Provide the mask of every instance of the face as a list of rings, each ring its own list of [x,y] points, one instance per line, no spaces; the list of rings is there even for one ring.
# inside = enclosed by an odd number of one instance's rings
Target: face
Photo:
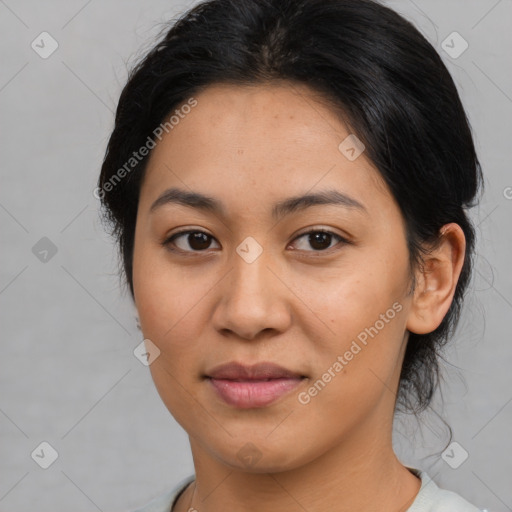
[[[281,84],[253,86],[214,85],[194,97],[195,102],[156,146],[149,160],[139,199],[133,260],[134,295],[143,334],[160,352],[149,368],[164,404],[189,435],[197,451],[231,467],[260,472],[296,468],[330,451],[355,449],[388,443],[396,391],[407,334],[410,276],[404,222],[398,207],[377,170],[354,144],[348,128],[314,92],[302,86]],[[247,368],[263,362],[280,366],[281,370],[265,366],[215,372],[225,363],[239,363]],[[213,203],[189,202],[171,189],[208,196]],[[313,201],[289,199],[322,194]]]

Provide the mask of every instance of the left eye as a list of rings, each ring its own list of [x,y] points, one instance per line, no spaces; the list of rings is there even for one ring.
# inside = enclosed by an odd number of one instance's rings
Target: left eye
[[[188,252],[203,252],[210,248],[210,244],[214,237],[202,231],[196,230],[188,230],[173,234],[163,242],[163,245],[172,251],[176,251],[173,246],[178,248],[177,251]],[[350,243],[346,239],[330,231],[324,230],[313,230],[304,233],[295,238],[294,241],[307,237],[308,242],[314,250],[312,251],[305,250],[308,252],[321,252],[331,248],[331,244],[334,238],[338,240],[338,243]],[[186,244],[193,250],[191,251],[185,247],[181,247],[175,242],[185,236]]]

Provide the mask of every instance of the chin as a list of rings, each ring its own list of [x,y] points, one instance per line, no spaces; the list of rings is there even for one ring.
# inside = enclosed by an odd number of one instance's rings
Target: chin
[[[240,441],[245,437],[238,437],[231,439],[229,446],[218,447],[213,450],[217,452],[218,457],[227,466],[235,470],[256,474],[285,472],[302,466],[315,458],[314,454],[304,451],[304,446],[295,440],[289,443],[283,443],[276,445],[263,438],[260,440],[256,437],[247,436],[245,441]],[[229,452],[225,452],[227,447],[229,447]],[[301,446],[300,451],[297,446]],[[291,439],[295,439],[292,435]]]

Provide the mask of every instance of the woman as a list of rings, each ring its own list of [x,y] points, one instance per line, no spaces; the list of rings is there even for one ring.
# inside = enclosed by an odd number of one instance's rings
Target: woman
[[[214,0],[198,5],[180,19],[132,72],[122,93],[96,192],[118,240],[126,279],[139,316],[152,376],[164,404],[189,435],[196,473],[144,507],[141,511],[305,511],[478,511],[458,494],[439,489],[424,471],[404,466],[394,453],[391,438],[395,410],[418,412],[427,407],[438,384],[438,353],[455,328],[470,275],[475,239],[465,208],[474,204],[482,178],[468,122],[452,79],[435,50],[415,28],[395,12],[371,0]]]

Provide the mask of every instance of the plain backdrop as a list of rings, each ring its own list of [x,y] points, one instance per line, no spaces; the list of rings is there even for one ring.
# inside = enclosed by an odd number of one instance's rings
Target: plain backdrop
[[[115,244],[104,231],[98,215],[99,202],[93,195],[120,92],[130,66],[150,47],[163,22],[170,20],[197,2],[96,0],[0,0],[1,65],[0,70],[1,167],[0,212],[1,233],[0,280],[1,349],[0,366],[0,512],[129,511],[170,488],[194,470],[186,434],[171,416],[157,394],[148,369],[132,353],[142,339],[136,324],[136,310],[118,282]],[[437,395],[433,409],[453,427],[455,445],[443,452],[448,440],[446,428],[433,411],[419,419],[398,418],[394,441],[403,462],[427,470],[438,484],[457,492],[480,507],[495,511],[512,510],[512,389],[511,382],[512,350],[509,321],[512,316],[511,248],[512,192],[511,158],[512,78],[510,65],[512,0],[396,0],[386,3],[412,21],[440,53],[456,83],[468,113],[485,176],[486,190],[480,206],[471,213],[479,236],[475,274],[458,332],[445,356],[443,392],[444,406]],[[45,442],[55,450],[58,458],[45,470],[39,464],[53,453]],[[42,57],[54,44],[59,46],[47,59]],[[447,37],[452,55],[442,48]],[[466,43],[469,48],[454,58]]]

